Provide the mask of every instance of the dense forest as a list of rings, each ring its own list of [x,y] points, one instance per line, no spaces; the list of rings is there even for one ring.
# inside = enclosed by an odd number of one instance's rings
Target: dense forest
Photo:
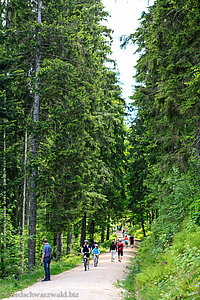
[[[175,299],[199,299],[200,295],[199,285],[200,281],[200,238],[200,133],[200,2],[196,0],[156,0],[147,13],[142,13],[140,27],[124,41],[124,46],[129,42],[134,42],[140,55],[136,68],[136,85],[133,100],[133,109],[138,113],[128,132],[128,141],[129,141],[127,182],[129,194],[129,208],[133,210],[135,221],[143,220],[143,233],[148,236],[143,240],[136,260],[133,265],[133,269],[127,284],[127,289],[132,291],[132,299]],[[138,228],[132,227],[133,233]]]
[[[1,179],[0,228],[0,277],[6,277],[15,272],[23,273],[32,270],[39,262],[41,256],[42,238],[46,236],[53,247],[53,254],[57,260],[63,255],[78,252],[86,236],[91,242],[97,235],[102,243],[108,239],[112,225],[120,221],[129,226],[129,232],[142,239],[141,245],[125,284],[131,299],[176,299],[186,297],[198,297],[200,293],[200,156],[200,6],[199,0],[156,0],[146,13],[142,13],[140,27],[123,41],[123,46],[134,42],[140,55],[136,67],[136,85],[132,97],[131,113],[132,121],[126,126],[126,103],[122,97],[114,62],[110,60],[112,32],[102,21],[108,17],[101,0],[60,0],[54,1],[14,0],[1,2],[0,29],[0,142],[1,146],[0,165]]]
[[[0,161],[1,179],[1,214],[0,221],[1,235],[0,248],[1,261],[0,272],[2,277],[12,272],[20,272],[27,269],[31,270],[41,257],[42,238],[46,236],[54,248],[54,254],[58,260],[61,255],[71,252],[71,244],[78,250],[86,236],[93,240],[96,230],[100,233],[102,243],[105,238],[109,239],[110,221],[122,216],[125,202],[124,165],[124,141],[125,131],[124,120],[125,102],[121,97],[121,91],[117,83],[114,62],[110,62],[108,57],[111,51],[111,31],[101,24],[107,15],[100,0],[82,1],[38,1],[17,0],[13,1],[1,1],[0,37],[1,41],[0,60],[0,78],[1,92],[0,97],[1,131],[0,135],[1,153]],[[106,63],[113,64],[113,69],[106,67]]]

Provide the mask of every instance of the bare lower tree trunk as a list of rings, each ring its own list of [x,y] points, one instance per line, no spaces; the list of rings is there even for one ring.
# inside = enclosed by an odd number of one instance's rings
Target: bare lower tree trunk
[[[24,136],[24,141],[23,158],[23,163],[22,170],[23,174],[22,187],[21,204],[22,202],[22,218],[21,225],[22,243],[22,268],[24,268],[24,235],[25,221],[25,217],[26,199],[26,173],[27,155],[27,132],[25,129]]]
[[[84,213],[84,215],[82,219],[81,229],[81,233],[80,244],[82,246],[86,237],[86,213]]]
[[[195,114],[196,118],[196,148],[199,160],[200,158],[200,105],[198,102],[196,105],[196,110]]]
[[[152,208],[152,222],[153,222],[155,217],[154,210]]]
[[[94,220],[91,220],[89,224],[89,238],[90,236],[89,240],[90,238],[90,243],[92,244],[94,240],[94,234],[95,228],[95,224]]]
[[[107,227],[106,240],[109,240],[110,236],[110,214],[108,214],[107,223]]]
[[[63,233],[58,233],[57,236],[57,247],[56,256],[56,260],[59,260],[61,257],[63,253]]]
[[[144,238],[146,235],[146,233],[144,225],[144,220],[142,218],[141,223],[141,224],[143,232]]]
[[[74,224],[73,230],[74,234],[74,238],[77,239],[78,237],[78,232],[77,228],[78,228],[77,224]]]
[[[5,273],[6,257],[6,227],[7,211],[7,207],[6,190],[6,130],[4,127],[3,142],[3,253],[1,259],[2,268],[2,272],[3,274]]]
[[[27,195],[26,199],[27,197],[26,206],[26,215],[25,213],[26,221],[26,225],[29,226],[29,219],[30,203],[30,176],[27,176]],[[31,134],[28,139],[28,145],[27,152],[30,153],[31,151],[31,143],[32,145]],[[29,161],[27,161],[27,164],[29,164]]]
[[[101,243],[103,243],[105,238],[105,229],[104,225],[101,225]]]
[[[152,219],[151,210],[148,215],[149,221],[149,225],[153,224],[152,223]]]
[[[71,249],[70,248],[72,236],[71,231],[71,226],[68,226],[67,239],[67,255],[70,254]]]
[[[156,218],[157,220],[159,216],[159,212],[157,208],[156,210]]]
[[[40,49],[38,49],[36,55],[36,78],[35,89],[33,109],[33,114],[34,128],[32,144],[32,150],[33,162],[31,180],[31,194],[30,201],[29,224],[29,253],[28,264],[29,270],[35,266],[35,255],[36,233],[36,210],[37,206],[36,199],[36,184],[38,168],[37,169],[37,164],[38,142],[37,123],[39,120],[39,108],[40,104],[39,87],[39,79],[37,76],[38,72],[40,68],[40,59],[41,61]],[[38,25],[42,23],[41,19],[42,13],[42,0],[38,0],[38,21],[37,19]],[[40,37],[38,33],[38,43],[40,46]]]

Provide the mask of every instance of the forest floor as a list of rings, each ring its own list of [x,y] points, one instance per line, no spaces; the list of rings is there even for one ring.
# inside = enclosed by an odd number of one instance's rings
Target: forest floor
[[[62,273],[58,275],[51,276],[51,281],[47,282],[38,282],[20,292],[18,292],[9,299],[15,300],[18,299],[41,299],[46,298],[67,300],[67,298],[84,300],[85,299],[90,299],[94,298],[96,300],[122,299],[122,290],[115,286],[118,280],[122,279],[127,271],[126,266],[129,265],[130,258],[135,255],[137,248],[135,247],[132,249],[129,247],[124,249],[124,254],[122,262],[118,262],[117,254],[115,257],[115,261],[111,263],[109,251],[100,255],[100,259],[97,267],[94,267],[92,261],[90,261],[90,270],[84,271],[83,264],[71,270]]]

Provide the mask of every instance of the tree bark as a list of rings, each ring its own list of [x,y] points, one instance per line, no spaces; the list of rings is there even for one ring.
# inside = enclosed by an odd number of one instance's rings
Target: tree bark
[[[84,213],[84,215],[82,219],[81,230],[80,247],[81,246],[82,246],[86,237],[86,213]]]
[[[2,269],[2,274],[6,273],[5,272],[6,260],[6,229],[7,211],[7,196],[6,187],[7,183],[6,164],[6,126],[5,121],[4,119],[4,123],[3,142],[3,229],[2,227],[3,233],[3,251],[1,259]],[[6,5],[6,28],[9,28],[8,8],[8,3],[7,0],[4,4]],[[4,102],[5,108],[6,110],[6,93],[5,95]]]
[[[155,217],[154,210],[152,208],[152,222],[153,222]]]
[[[61,232],[62,233],[58,233],[57,236],[57,247],[56,256],[56,260],[59,260],[63,254],[63,233]]]
[[[25,218],[26,200],[26,173],[27,155],[27,132],[25,129],[24,136],[24,141],[23,158],[23,162],[22,171],[23,175],[22,184],[22,193],[21,197],[22,209],[22,218],[21,225],[22,243],[22,268],[24,268],[24,234],[25,222]]]
[[[109,240],[110,236],[110,212],[108,215],[107,223],[107,227],[106,240]]]
[[[31,195],[30,200],[29,223],[29,251],[28,266],[29,270],[33,268],[35,265],[35,255],[36,233],[36,211],[37,207],[36,198],[36,186],[37,174],[38,170],[37,165],[38,141],[37,127],[37,123],[39,120],[39,108],[40,104],[39,87],[39,79],[37,75],[40,68],[40,59],[41,61],[40,49],[38,49],[36,55],[36,78],[35,89],[33,109],[33,117],[34,125],[32,145],[33,167],[31,177]],[[37,23],[41,25],[42,7],[42,0],[38,0],[38,18]],[[38,38],[37,36],[38,44],[39,46],[40,44],[40,37],[38,32]]]
[[[104,225],[101,225],[101,243],[103,243],[105,238],[105,229]]]
[[[6,176],[6,129],[4,124],[3,142],[3,229],[3,248],[1,260],[2,267],[2,271],[3,275],[5,273],[6,259],[6,228],[7,210],[7,206],[6,183],[7,183]],[[5,102],[6,104],[6,99]]]
[[[71,249],[70,248],[72,236],[71,231],[71,226],[68,226],[67,239],[67,254],[66,252],[67,255],[70,254]]]
[[[152,219],[151,210],[148,214],[149,221],[149,225],[153,224],[152,223]]]
[[[94,220],[91,220],[89,224],[89,234],[90,238],[88,239],[90,239],[90,243],[92,244],[94,240],[94,236],[95,224]]]
[[[74,238],[77,239],[78,237],[78,232],[77,228],[78,228],[77,224],[74,224],[73,233],[74,231]]]
[[[195,114],[196,120],[196,149],[199,160],[200,158],[200,104],[198,103],[196,103],[196,110]]]
[[[144,223],[143,219],[141,220],[141,224],[142,228],[144,237],[146,236],[145,227],[144,228]]]
[[[157,208],[156,210],[156,218],[157,220],[159,216],[159,212]]]
[[[26,225],[29,226],[29,219],[30,203],[30,178],[31,180],[30,175],[27,179],[27,196],[26,211]],[[32,149],[31,148],[32,141],[31,138],[31,134],[28,139],[28,147],[27,152],[30,153],[31,153]],[[29,161],[26,163],[29,164]]]

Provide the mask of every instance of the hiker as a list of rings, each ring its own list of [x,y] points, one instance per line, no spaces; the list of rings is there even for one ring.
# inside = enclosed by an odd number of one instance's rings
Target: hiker
[[[41,264],[45,263],[44,264],[45,278],[41,281],[50,281],[50,264],[52,256],[52,248],[48,243],[46,238],[44,238],[42,242],[43,242],[44,248],[43,246],[43,251],[42,255]]]
[[[110,246],[111,258],[111,262],[115,261],[114,260],[114,259],[116,252],[117,247],[115,242],[113,241],[115,240],[113,240]]]
[[[117,243],[118,255],[118,261],[121,262],[123,255],[123,248],[124,246],[121,240],[120,239],[118,245]]]
[[[128,246],[128,236],[126,235],[125,240],[125,244],[127,248]]]
[[[134,238],[132,234],[131,233],[130,239],[129,237],[130,241],[131,248],[133,248],[134,242]]]

